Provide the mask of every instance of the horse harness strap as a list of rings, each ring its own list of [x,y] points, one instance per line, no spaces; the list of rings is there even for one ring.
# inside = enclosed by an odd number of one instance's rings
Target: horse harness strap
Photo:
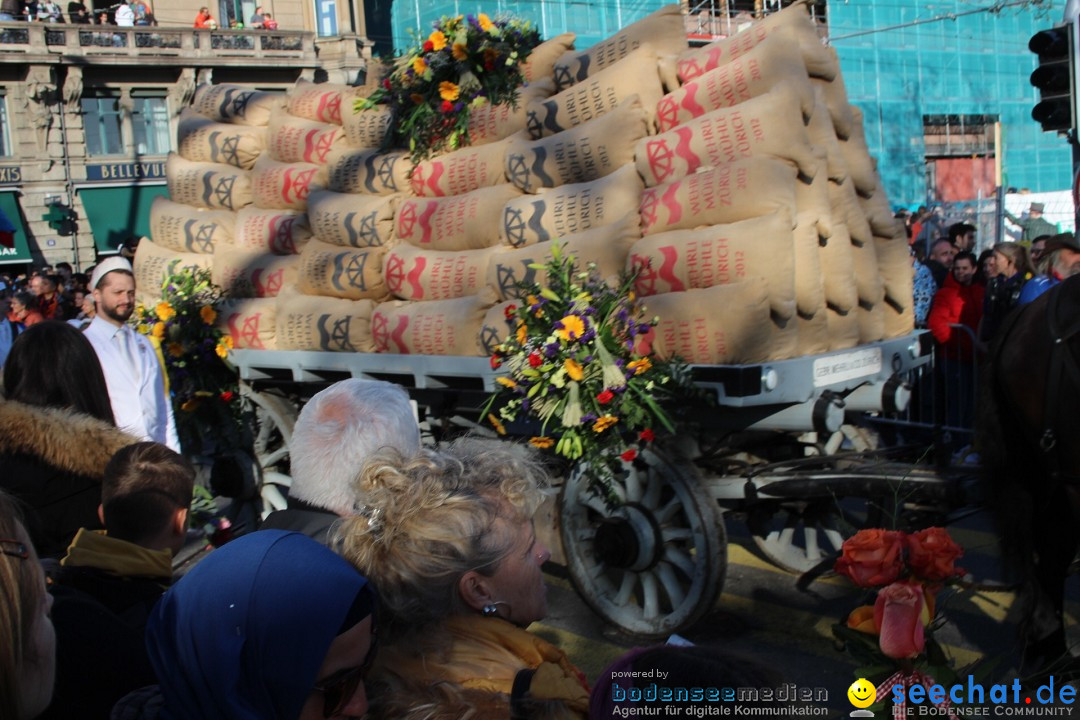
[[[1070,319],[1074,322],[1069,326],[1062,327],[1062,306],[1065,293],[1061,292],[1060,285],[1051,291],[1047,301],[1047,317],[1052,345],[1050,351],[1046,391],[1046,401],[1044,405],[1044,428],[1039,440],[1040,448],[1047,458],[1051,475],[1054,479],[1064,480],[1070,484],[1080,483],[1080,477],[1062,476],[1060,458],[1057,452],[1057,437],[1054,429],[1061,399],[1062,380],[1067,373],[1073,387],[1080,388],[1080,364],[1068,342],[1080,333],[1080,317],[1074,314]]]

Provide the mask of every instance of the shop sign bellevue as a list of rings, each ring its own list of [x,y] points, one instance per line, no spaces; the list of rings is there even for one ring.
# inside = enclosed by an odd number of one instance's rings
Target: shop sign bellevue
[[[102,181],[158,179],[165,180],[165,161],[155,161],[153,162],[116,163],[90,164],[85,165],[87,181]]]

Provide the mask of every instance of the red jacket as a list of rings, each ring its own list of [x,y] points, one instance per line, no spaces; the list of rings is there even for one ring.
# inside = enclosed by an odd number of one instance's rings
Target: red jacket
[[[985,288],[976,282],[968,286],[961,286],[950,272],[942,288],[935,294],[929,315],[927,325],[937,341],[943,345],[947,357],[967,360],[973,358],[971,336],[962,330],[953,329],[950,324],[963,324],[976,332],[982,316]]]

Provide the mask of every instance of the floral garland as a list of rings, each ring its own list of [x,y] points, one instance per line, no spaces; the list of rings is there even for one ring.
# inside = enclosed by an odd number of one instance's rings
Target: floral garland
[[[238,374],[226,360],[233,340],[215,325],[217,314],[216,306],[222,297],[222,291],[210,281],[210,271],[202,269],[183,269],[165,279],[162,288],[162,300],[152,307],[137,307],[137,330],[149,338],[162,357],[170,387],[179,439],[185,454],[211,455],[251,445],[249,413],[239,398]]]
[[[516,105],[517,89],[525,81],[520,66],[540,42],[539,31],[528,22],[501,17],[493,19],[481,13],[476,16],[444,17],[435,23],[433,32],[422,42],[397,59],[393,70],[370,96],[357,101],[354,110],[361,111],[387,103],[391,111],[391,120],[384,144],[388,147],[406,145],[415,164],[435,153],[451,150],[470,143],[468,128],[471,108],[487,103]]]
[[[506,434],[505,422],[522,421],[523,426],[539,431],[530,438],[531,445],[572,461],[584,460],[588,478],[612,499],[610,483],[625,463],[636,462],[639,449],[654,441],[658,429],[675,430],[660,401],[686,386],[684,365],[658,360],[645,349],[656,320],[648,321],[632,290],[634,277],[625,278],[615,290],[598,278],[594,265],[579,273],[573,259],[553,244],[550,263],[530,267],[547,272],[546,287],[535,283],[521,283],[525,304],[507,306],[506,319],[514,324],[514,333],[499,345],[490,361],[492,369],[506,369],[508,374],[495,379],[503,387],[491,399],[483,412],[499,434]]]

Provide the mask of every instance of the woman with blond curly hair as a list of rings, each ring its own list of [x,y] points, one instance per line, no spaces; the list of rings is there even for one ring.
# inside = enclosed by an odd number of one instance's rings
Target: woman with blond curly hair
[[[372,712],[375,717],[426,720],[458,718],[585,718],[588,710],[588,688],[583,676],[562,651],[525,629],[548,613],[541,566],[551,554],[537,538],[532,518],[542,499],[547,476],[525,448],[511,443],[464,438],[438,451],[424,450],[409,459],[391,451],[371,459],[356,482],[365,506],[338,530],[341,552],[377,584],[389,616],[389,645],[380,654],[372,684]]]

